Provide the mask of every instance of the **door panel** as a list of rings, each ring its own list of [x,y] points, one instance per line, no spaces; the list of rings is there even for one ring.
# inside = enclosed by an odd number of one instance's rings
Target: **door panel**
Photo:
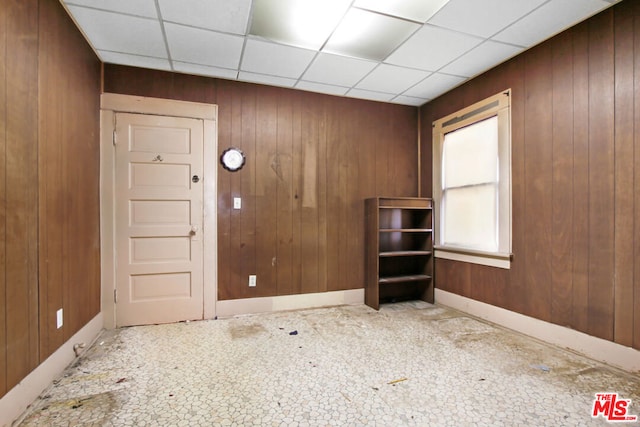
[[[117,326],[164,323],[203,318],[203,249],[202,245],[203,201],[202,180],[191,180],[194,175],[201,176],[203,167],[203,121],[197,119],[118,113],[116,119],[116,288],[117,292],[116,321]]]
[[[191,222],[190,208],[191,204],[189,200],[134,200],[130,202],[130,226],[177,225],[189,226]]]

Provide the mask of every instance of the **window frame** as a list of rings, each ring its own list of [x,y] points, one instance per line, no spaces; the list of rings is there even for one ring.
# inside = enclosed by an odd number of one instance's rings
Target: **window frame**
[[[434,254],[436,258],[440,258],[479,264],[508,269],[511,265],[512,237],[511,151],[511,90],[508,89],[433,122],[433,197],[435,206],[434,213]],[[443,194],[442,181],[444,136],[448,133],[495,116],[498,116],[498,166],[499,170],[498,193],[498,251],[479,250],[463,246],[442,244],[443,214]]]

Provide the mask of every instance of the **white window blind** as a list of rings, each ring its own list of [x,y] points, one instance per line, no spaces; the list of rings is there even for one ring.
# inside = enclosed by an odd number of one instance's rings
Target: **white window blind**
[[[498,225],[497,210],[499,174],[498,167],[498,120],[495,116],[445,134],[443,146],[442,189],[443,234],[442,243],[446,245],[461,246],[473,249],[492,251],[498,251]]]

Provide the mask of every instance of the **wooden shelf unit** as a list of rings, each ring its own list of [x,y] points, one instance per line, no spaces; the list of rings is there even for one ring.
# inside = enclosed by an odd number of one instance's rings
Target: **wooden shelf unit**
[[[434,269],[433,250],[433,204],[430,198],[412,198],[400,197],[396,198],[378,197],[365,200],[366,228],[366,270],[365,303],[375,309],[379,309],[379,303],[411,299],[418,299],[433,303],[434,299],[433,273]]]

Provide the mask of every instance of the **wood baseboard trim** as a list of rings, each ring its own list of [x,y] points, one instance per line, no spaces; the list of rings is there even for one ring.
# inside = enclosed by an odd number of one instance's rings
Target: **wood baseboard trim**
[[[595,337],[572,329],[547,322],[442,290],[435,288],[435,299],[436,303],[453,308],[499,325],[533,337],[550,344],[582,354],[588,357],[622,369],[629,372],[636,373],[640,372],[640,351],[606,340]]]
[[[85,351],[93,342],[103,328],[103,315],[99,313],[92,320],[73,336],[18,384],[9,391],[0,401],[0,426],[7,427],[20,418],[39,395],[72,363],[76,356],[73,348],[75,344],[85,343]]]
[[[252,314],[302,309],[315,308],[330,306],[364,304],[364,289],[356,289],[354,290],[335,291],[329,292],[281,296],[253,298],[217,301],[216,310],[218,318],[226,318],[238,315]]]

